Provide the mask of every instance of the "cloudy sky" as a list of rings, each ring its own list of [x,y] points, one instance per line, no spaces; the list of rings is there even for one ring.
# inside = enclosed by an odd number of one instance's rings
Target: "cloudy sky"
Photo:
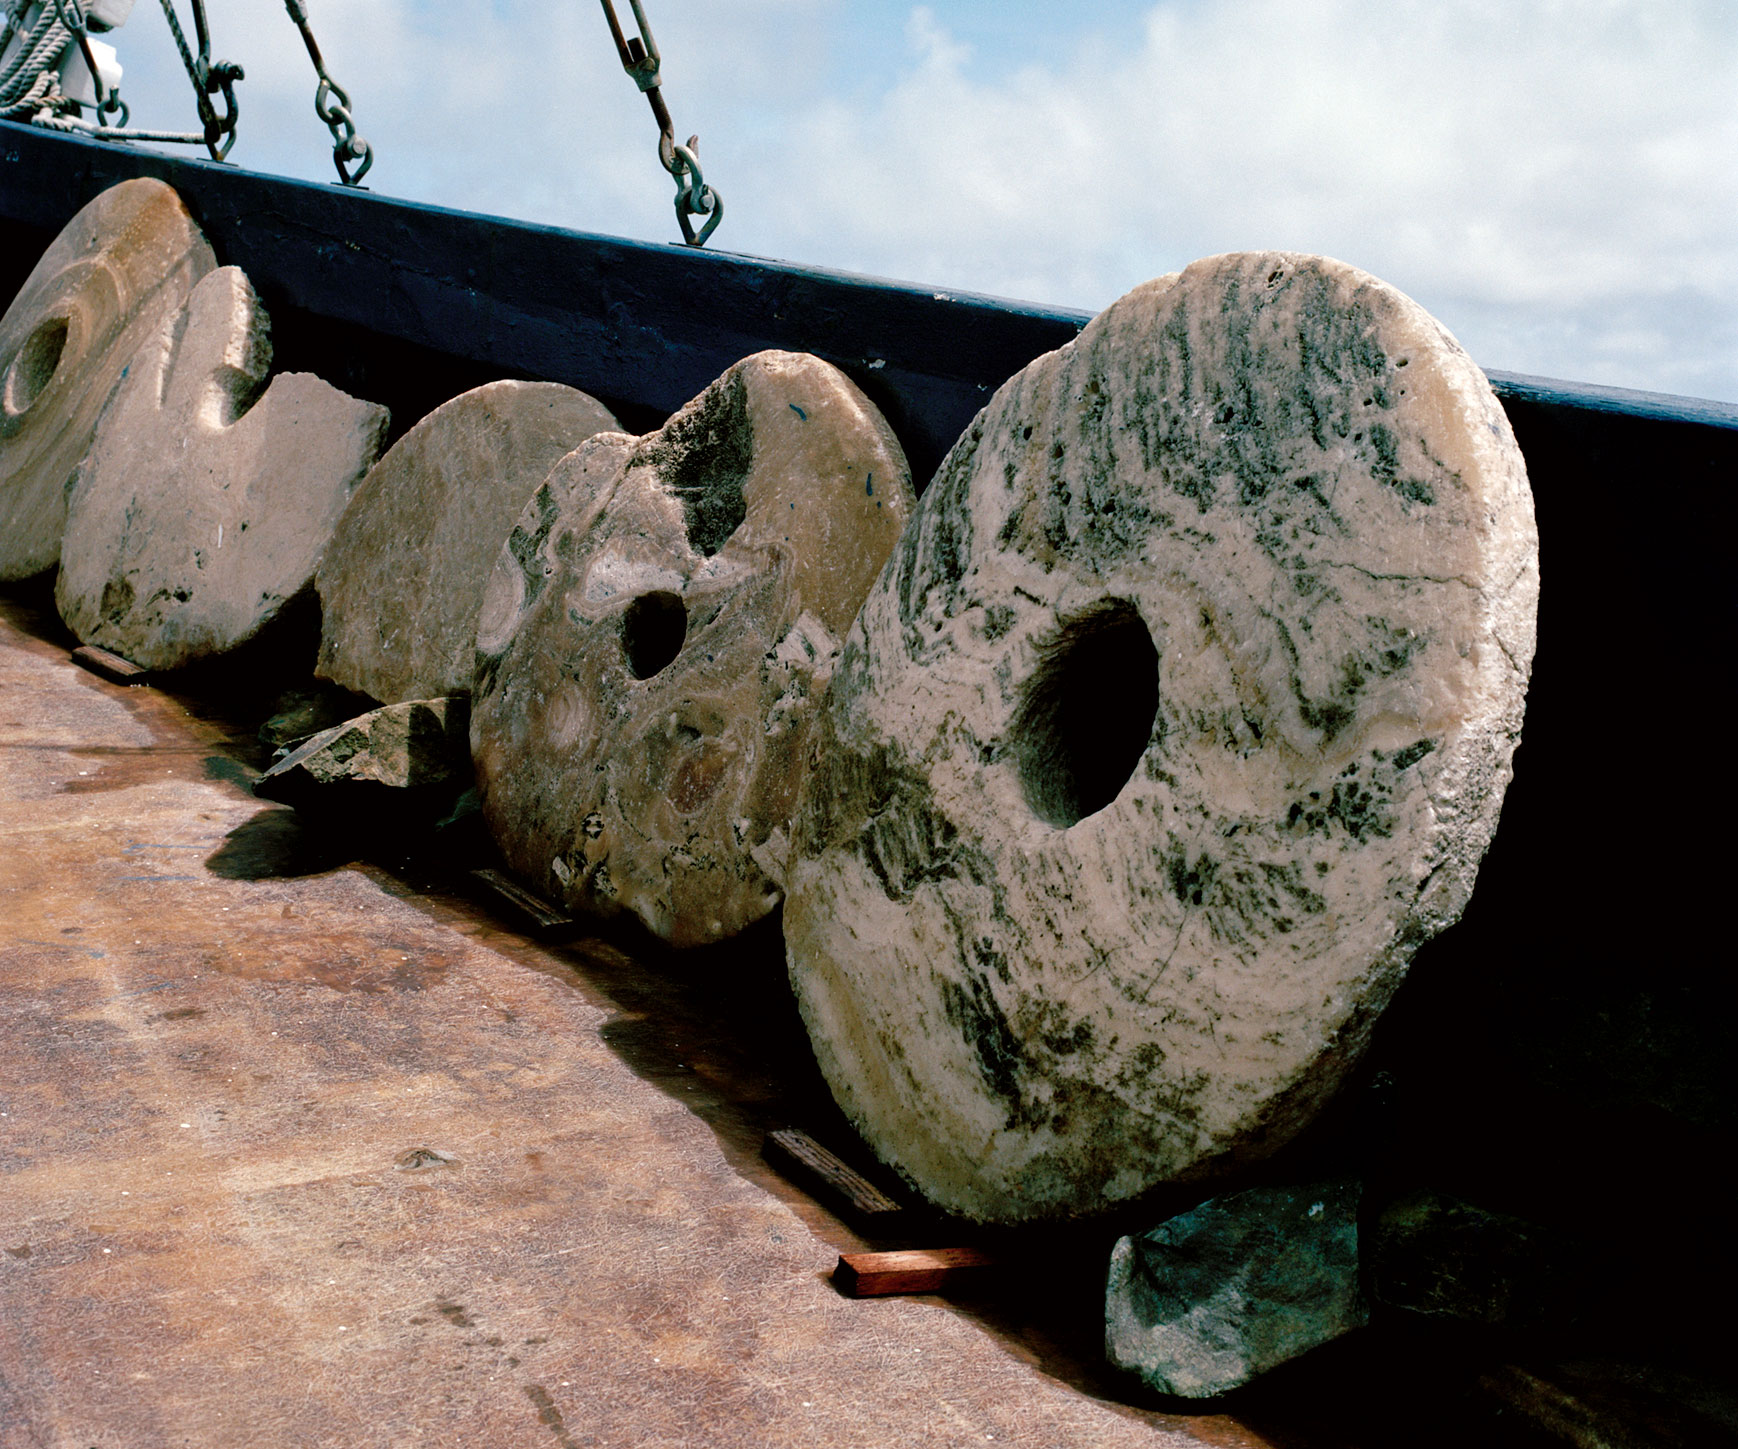
[[[1377,274],[1427,305],[1486,367],[1738,402],[1738,6],[1727,0],[1115,0],[1083,5],[1004,0],[644,0],[664,59],[664,90],[681,136],[698,131],[705,170],[728,201],[713,247],[1082,309],[1098,309],[1137,283],[1213,252],[1271,247],[1332,254]],[[677,237],[648,107],[622,72],[594,0],[309,0],[315,31],[378,157],[368,183],[381,193],[657,242]],[[312,73],[280,0],[209,0],[216,55],[246,65],[238,164],[313,179],[330,179],[329,142],[311,112]],[[115,40],[136,125],[191,125],[191,98],[157,6],[144,0]]]

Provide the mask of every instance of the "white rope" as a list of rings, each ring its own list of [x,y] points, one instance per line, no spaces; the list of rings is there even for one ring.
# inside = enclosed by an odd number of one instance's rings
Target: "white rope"
[[[86,120],[80,112],[88,104],[66,94],[61,85],[62,69],[69,52],[77,43],[76,35],[60,18],[60,7],[51,0],[45,0],[27,32],[19,27],[33,0],[14,0],[0,20],[0,54],[18,37],[18,46],[0,69],[0,118],[25,121],[45,128],[105,139],[200,144],[204,138],[198,134],[157,130],[136,130],[125,124],[125,107],[119,107],[124,123],[118,126],[104,124],[105,113],[100,112],[96,120]],[[101,76],[93,77],[100,98],[105,90]],[[75,21],[82,14],[76,0],[72,1]],[[185,57],[187,48],[175,28]],[[164,0],[173,25],[173,12]]]
[[[0,71],[0,117],[14,119],[24,116],[49,125],[65,111],[76,109],[76,102],[65,96],[60,87],[59,68],[69,46],[74,42],[73,33],[62,23],[54,6],[46,2],[27,33],[20,31],[18,49]],[[14,8],[7,29],[15,29],[20,10]]]

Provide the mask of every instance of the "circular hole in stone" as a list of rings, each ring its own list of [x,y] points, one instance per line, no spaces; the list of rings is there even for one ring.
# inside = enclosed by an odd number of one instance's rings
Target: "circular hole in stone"
[[[63,316],[44,321],[28,337],[7,368],[3,388],[4,404],[9,414],[18,415],[27,410],[48,385],[58,367],[67,338],[68,322]]]
[[[1158,652],[1139,612],[1126,600],[1112,598],[1066,622],[1053,639],[1040,647],[1038,666],[1025,686],[1024,697],[1010,729],[1009,742],[1029,806],[1046,823],[1065,828],[1111,804],[1136,769],[1150,740],[1158,708]]]
[[[623,618],[623,649],[628,666],[635,679],[648,679],[669,665],[677,657],[685,640],[687,623],[685,606],[677,594],[667,591],[657,591],[637,597],[629,605]]]

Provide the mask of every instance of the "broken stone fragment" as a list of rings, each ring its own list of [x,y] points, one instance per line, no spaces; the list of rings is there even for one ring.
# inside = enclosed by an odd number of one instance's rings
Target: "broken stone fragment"
[[[194,285],[216,266],[214,254],[174,191],[159,181],[140,177],[105,190],[72,218],[41,258],[0,322],[0,580],[22,579],[52,569],[60,555],[68,489],[92,439],[99,415],[141,344],[181,312]]]
[[[638,440],[602,434],[563,460],[523,513],[491,576],[479,625],[472,738],[484,813],[509,865],[534,889],[579,911],[633,912],[656,934],[680,946],[722,940],[763,916],[781,899],[787,821],[809,756],[811,723],[840,639],[904,525],[913,499],[904,455],[881,415],[839,371],[808,355],[765,351],[737,364],[655,433]]]
[[[1377,279],[1328,259],[1273,253],[1214,257],[1137,289],[1003,386],[948,455],[847,638],[828,695],[795,828],[784,923],[792,980],[820,1064],[839,1103],[880,1155],[942,1207],[995,1222],[1083,1214],[1269,1154],[1297,1133],[1345,1077],[1417,946],[1459,917],[1494,829],[1518,738],[1536,629],[1537,540],[1523,462],[1489,382],[1431,316]]]
[[[372,786],[395,791],[440,791],[455,795],[469,785],[468,706],[464,698],[441,698],[398,703],[368,712],[317,734],[277,762],[253,784],[257,796],[302,805],[335,786]]]
[[[224,266],[195,287],[185,315],[164,327],[141,348],[102,420],[69,503],[56,596],[62,617],[77,636],[153,669],[170,669],[231,650],[251,639],[312,583],[315,568],[354,487],[377,455],[387,423],[386,409],[350,397],[310,374],[281,374],[266,384],[270,361],[269,318],[242,271]]]
[[[1113,1248],[1106,1295],[1106,1349],[1112,1364],[1137,1374],[1157,1392],[1191,1398],[1219,1395],[1367,1323],[1370,1313],[1359,1286],[1358,1183],[1343,1181],[1289,1188],[1260,1188],[1207,1202],[1140,1235],[1121,1238]]]
[[[349,502],[316,577],[322,608],[322,634],[317,674],[383,702],[470,692],[478,615],[485,582],[517,517],[558,460],[588,436],[620,427],[609,410],[583,392],[553,383],[500,381],[473,390],[443,404],[412,427],[370,471]]]

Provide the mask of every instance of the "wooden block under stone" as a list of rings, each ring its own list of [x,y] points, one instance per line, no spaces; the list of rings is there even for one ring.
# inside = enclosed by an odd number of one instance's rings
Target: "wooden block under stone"
[[[564,914],[499,871],[492,869],[478,869],[469,873],[488,900],[511,915],[528,921],[534,935],[547,940],[570,936],[577,932],[578,926],[574,919]]]
[[[124,658],[100,647],[85,645],[72,650],[71,657],[76,664],[113,682],[126,685],[141,685],[148,682],[150,671]]]
[[[831,1278],[843,1295],[856,1298],[902,1294],[941,1292],[981,1278],[983,1271],[997,1266],[997,1259],[971,1247],[842,1254]]]
[[[905,1215],[906,1208],[824,1146],[800,1129],[788,1128],[768,1133],[762,1154],[773,1165],[816,1194],[842,1204],[871,1231],[886,1231]]]

